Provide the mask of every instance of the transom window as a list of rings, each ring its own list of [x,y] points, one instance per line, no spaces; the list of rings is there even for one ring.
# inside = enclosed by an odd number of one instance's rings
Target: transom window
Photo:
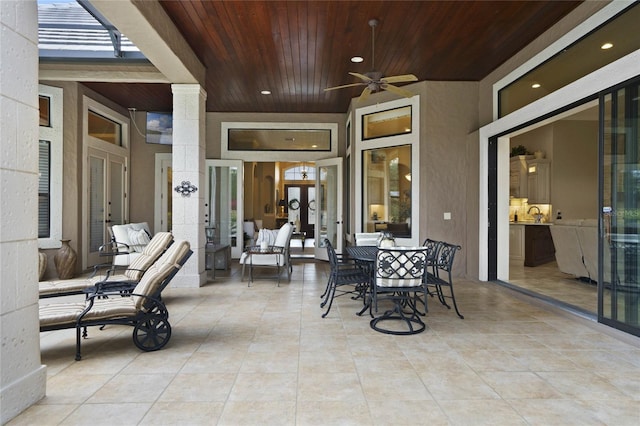
[[[88,114],[88,135],[117,146],[121,146],[121,137],[122,133],[120,124],[101,115],[89,109]]]
[[[303,180],[308,180],[315,181],[316,177],[316,171],[315,167],[308,165],[303,164],[288,168],[284,172],[284,179],[288,181]]]

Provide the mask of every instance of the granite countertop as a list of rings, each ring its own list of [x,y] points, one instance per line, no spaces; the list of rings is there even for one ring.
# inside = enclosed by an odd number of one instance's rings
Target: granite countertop
[[[537,223],[533,221],[520,221],[516,222],[510,221],[509,224],[512,225],[530,225],[541,226],[539,225],[545,226],[549,226],[554,224],[551,222],[541,222]]]

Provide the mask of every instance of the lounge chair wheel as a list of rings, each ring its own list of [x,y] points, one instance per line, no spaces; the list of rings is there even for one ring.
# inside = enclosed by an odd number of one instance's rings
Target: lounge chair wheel
[[[135,345],[140,349],[144,351],[155,351],[164,347],[170,339],[171,333],[171,327],[167,319],[155,314],[147,314],[135,326],[133,332],[133,340]]]

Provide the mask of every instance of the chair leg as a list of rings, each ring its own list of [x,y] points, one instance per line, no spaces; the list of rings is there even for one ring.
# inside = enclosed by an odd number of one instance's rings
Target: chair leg
[[[322,318],[325,318],[328,314],[330,312],[335,294],[336,288],[335,281],[334,281],[331,286],[329,293],[327,296],[327,301],[326,299],[324,303],[329,302],[329,306],[327,308],[326,312],[322,314]]]
[[[329,298],[329,297],[333,283],[333,278],[334,277],[330,276],[328,281],[327,284],[325,291],[321,297],[323,300],[320,306],[323,307],[325,306]]]
[[[459,312],[455,298],[454,292],[453,290],[453,286],[449,286],[449,287],[451,294],[451,298],[453,302],[454,307],[457,314],[461,319],[464,319],[464,316]]]
[[[80,362],[81,358],[81,327],[77,325],[76,330],[76,351],[75,360]]]

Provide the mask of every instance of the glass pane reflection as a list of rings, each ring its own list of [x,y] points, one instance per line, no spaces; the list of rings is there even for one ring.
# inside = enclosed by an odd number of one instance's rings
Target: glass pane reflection
[[[401,145],[403,146],[390,147],[363,151],[363,180],[364,184],[363,197],[363,216],[362,221],[366,232],[374,232],[386,230],[391,232],[397,237],[411,237],[411,145]]]

